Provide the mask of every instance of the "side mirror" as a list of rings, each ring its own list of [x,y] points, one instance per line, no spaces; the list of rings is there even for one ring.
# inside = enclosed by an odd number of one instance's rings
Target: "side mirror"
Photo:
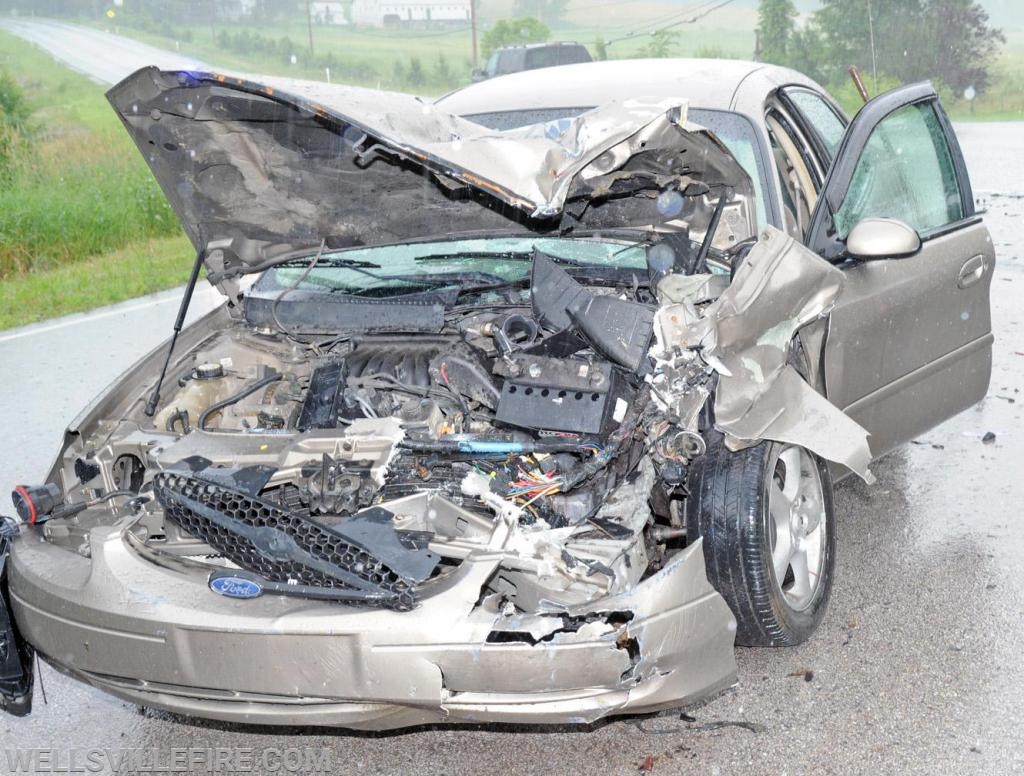
[[[921,250],[921,241],[918,232],[900,220],[881,218],[866,218],[859,221],[849,233],[846,243],[847,252],[850,257],[864,261],[881,260],[914,256]]]

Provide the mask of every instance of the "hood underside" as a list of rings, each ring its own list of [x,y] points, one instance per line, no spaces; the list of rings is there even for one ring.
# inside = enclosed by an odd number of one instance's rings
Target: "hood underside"
[[[566,233],[575,229],[677,228],[680,214],[657,207],[657,195],[675,191],[686,197],[717,197],[726,186],[733,197],[750,202],[753,196],[750,178],[711,134],[685,129],[686,104],[641,99],[610,103],[572,119],[503,132],[484,128],[410,95],[286,79],[250,80],[216,74],[144,68],[112,88],[107,95],[149,165],[197,251],[203,252],[211,282],[260,270],[284,255],[326,242],[330,248],[384,244],[445,235],[496,232]]]

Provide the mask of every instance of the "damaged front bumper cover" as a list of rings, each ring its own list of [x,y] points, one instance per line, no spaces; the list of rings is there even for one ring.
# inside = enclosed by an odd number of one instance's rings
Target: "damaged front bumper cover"
[[[692,704],[735,683],[733,647],[735,622],[726,604],[707,582],[701,543],[695,543],[629,591],[558,612],[526,615],[488,611],[480,603],[480,591],[498,568],[501,555],[487,554],[466,560],[411,612],[357,609],[334,603],[270,595],[244,601],[215,595],[208,589],[208,571],[156,566],[131,549],[121,526],[92,529],[90,558],[70,554],[28,529],[14,544],[9,571],[10,603],[25,638],[56,668],[131,702],[189,715],[243,723],[324,725],[364,729],[386,729],[440,722],[589,723],[608,714],[647,712]]]

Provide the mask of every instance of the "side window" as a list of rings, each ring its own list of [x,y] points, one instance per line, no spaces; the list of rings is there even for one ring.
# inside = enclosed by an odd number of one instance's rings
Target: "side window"
[[[872,133],[858,161],[845,198],[834,218],[837,237],[842,241],[859,220],[869,217],[889,217],[901,220],[922,233],[964,218],[961,196],[951,152],[931,101],[906,106],[895,111],[880,122]]]
[[[833,158],[846,129],[845,124],[830,105],[819,95],[809,89],[790,87],[785,90],[785,94],[799,111],[818,137],[828,154],[830,159]]]

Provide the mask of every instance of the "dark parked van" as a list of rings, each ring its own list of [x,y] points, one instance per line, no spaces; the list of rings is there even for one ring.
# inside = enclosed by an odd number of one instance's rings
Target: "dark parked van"
[[[585,46],[576,42],[550,42],[501,48],[493,52],[483,69],[474,72],[474,82],[512,73],[555,66],[589,62],[593,60]]]

